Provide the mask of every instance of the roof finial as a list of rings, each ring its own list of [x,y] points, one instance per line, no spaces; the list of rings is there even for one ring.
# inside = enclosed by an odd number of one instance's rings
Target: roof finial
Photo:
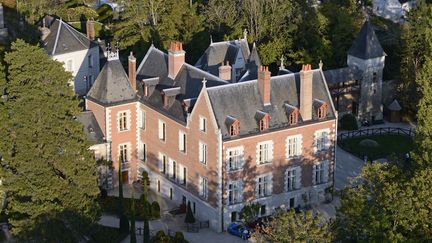
[[[207,81],[205,77],[204,77],[202,81],[203,87],[204,88],[206,88],[206,85]]]
[[[279,68],[280,70],[285,69],[284,62],[285,58],[284,60],[284,56],[281,56],[280,61],[280,67]]]
[[[243,39],[246,40],[247,40],[248,30],[246,29],[244,29],[243,34]]]
[[[210,34],[210,44],[213,44],[212,34],[211,36]]]
[[[321,59],[319,62],[319,69],[322,69],[323,65],[323,63]]]

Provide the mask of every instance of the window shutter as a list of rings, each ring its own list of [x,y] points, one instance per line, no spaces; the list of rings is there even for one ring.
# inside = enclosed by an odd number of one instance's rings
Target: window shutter
[[[269,173],[268,178],[268,195],[272,195],[273,185],[273,174],[271,173]]]
[[[268,154],[269,158],[268,159],[270,163],[273,159],[273,141],[271,141],[268,143],[268,147],[269,151],[268,150],[269,156]]]
[[[328,182],[329,174],[329,164],[327,160],[322,162],[324,165],[324,174],[323,178],[324,182]]]
[[[159,153],[158,165],[160,173],[161,172],[163,172],[163,164],[162,159],[163,161],[162,154]]]
[[[297,137],[298,141],[297,143],[298,147],[298,154],[296,155],[301,156],[302,154],[302,147],[303,143],[302,139],[302,135],[298,135],[298,139]]]
[[[203,151],[203,145],[200,141],[199,144],[199,161],[202,162],[203,162],[203,154],[204,156]]]
[[[183,166],[180,164],[178,164],[177,168],[178,166],[177,176],[178,180],[182,185],[183,181],[183,177],[184,179],[183,174]]]
[[[315,185],[316,183],[315,177],[316,171],[316,165],[313,165],[312,176],[312,184]]]
[[[170,158],[168,161],[168,174],[169,178],[171,178],[173,174],[172,171],[173,165],[172,161],[173,162]]]
[[[325,147],[327,150],[330,146],[330,133],[328,132],[326,132],[322,134],[325,134]]]
[[[199,177],[199,195],[202,196],[203,196],[203,179],[200,175]]]
[[[160,140],[164,139],[163,138],[163,125],[162,121],[159,120],[158,131],[158,135]]]
[[[182,140],[183,142],[182,137],[182,133],[183,132],[179,131],[178,140],[178,145],[179,151],[183,151]]]
[[[138,155],[139,156],[137,156],[139,160],[143,160],[143,143],[141,142],[139,142],[138,151],[137,150]]]
[[[296,171],[296,175],[295,182],[296,180],[295,185],[295,189],[300,189],[302,186],[301,177],[302,179],[302,170],[301,166],[299,166],[295,169]]]

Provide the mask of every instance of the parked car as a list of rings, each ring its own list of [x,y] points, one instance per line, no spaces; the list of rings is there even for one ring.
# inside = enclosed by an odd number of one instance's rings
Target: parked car
[[[231,223],[228,227],[228,232],[233,235],[240,237],[243,239],[247,239],[251,237],[251,230],[247,227],[239,223]]]

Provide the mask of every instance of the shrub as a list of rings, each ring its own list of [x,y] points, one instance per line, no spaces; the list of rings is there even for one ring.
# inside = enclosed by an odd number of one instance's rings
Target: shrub
[[[152,238],[152,242],[159,243],[169,243],[170,239],[170,237],[166,235],[164,231],[163,230],[159,230],[161,231],[158,231],[154,237]]]
[[[101,187],[99,187],[100,191],[101,200],[102,199],[106,199],[108,195],[107,190]]]
[[[189,242],[185,240],[184,237],[183,233],[179,231],[175,232],[175,233],[174,237],[171,238],[171,242],[176,243],[184,243]]]
[[[153,201],[151,205],[151,216],[153,219],[157,219],[160,218],[160,207],[158,202],[157,201]]]
[[[341,119],[340,118],[341,129],[344,130],[357,130],[358,128],[357,120],[355,116],[349,113],[344,115],[343,115]]]
[[[195,219],[193,213],[191,209],[191,205],[189,201],[188,204],[185,220],[185,223],[195,223]]]

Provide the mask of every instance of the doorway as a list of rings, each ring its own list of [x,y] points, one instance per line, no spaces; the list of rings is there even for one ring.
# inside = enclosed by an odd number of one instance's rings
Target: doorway
[[[289,203],[289,208],[291,209],[295,207],[295,198],[290,198]]]
[[[126,171],[122,171],[122,182],[124,183],[128,183],[129,181],[129,175],[128,177],[129,172],[127,169]]]

